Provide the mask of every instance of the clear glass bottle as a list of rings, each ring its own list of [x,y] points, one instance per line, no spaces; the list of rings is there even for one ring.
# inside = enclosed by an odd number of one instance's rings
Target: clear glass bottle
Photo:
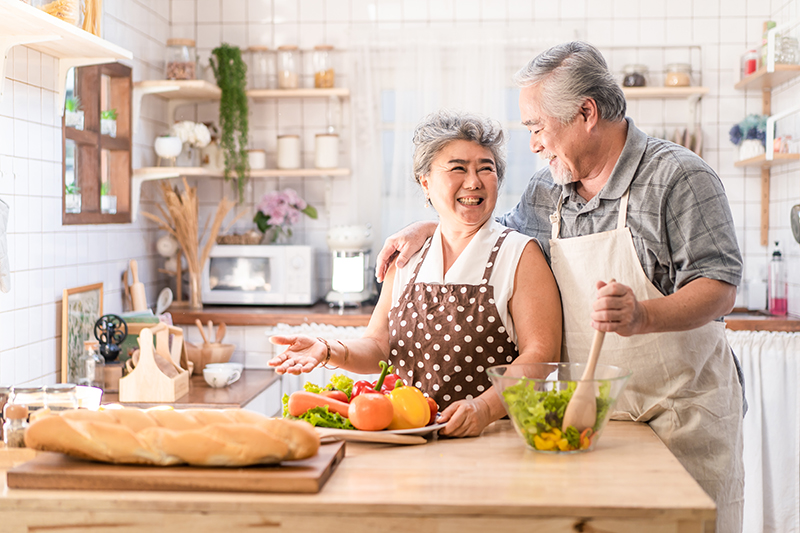
[[[45,395],[43,387],[13,387],[13,395],[8,404],[21,405],[26,406],[29,415],[46,407],[45,402]]]
[[[25,433],[28,426],[28,411],[27,406],[9,403],[4,407],[3,412],[4,423],[3,424],[3,440],[6,446],[10,448],[26,448],[24,439]]]
[[[691,85],[691,65],[684,63],[673,63],[666,66],[665,82],[664,85],[670,87],[683,87]]]
[[[625,87],[643,87],[647,86],[648,69],[646,65],[638,64],[630,64],[623,67],[623,81],[622,85]]]
[[[299,86],[299,54],[298,47],[294,45],[286,45],[278,47],[277,58],[278,89],[297,89]]]
[[[267,46],[253,46],[248,49],[249,55],[249,84],[251,89],[270,89],[272,84],[271,82],[274,77],[274,57]]]
[[[775,241],[775,246],[769,266],[768,279],[768,310],[770,314],[777,315],[787,315],[788,290],[786,271],[786,266],[779,248],[779,242]]]
[[[94,340],[84,341],[84,351],[79,358],[78,365],[78,385],[96,387],[102,389],[104,388],[104,375],[105,359],[99,354],[98,347],[98,341]]]
[[[196,79],[196,56],[195,41],[191,39],[168,39],[166,49],[166,69],[165,78],[171,80],[191,80]]]
[[[77,409],[79,405],[77,395],[76,384],[58,384],[45,387],[45,405],[49,410],[54,412]]]
[[[800,51],[798,48],[798,40],[793,37],[783,36],[780,41],[780,49],[779,53],[776,53],[776,62],[784,64],[795,65],[800,62]]]
[[[332,54],[333,46],[329,45],[318,45],[314,47],[312,59],[314,74],[314,88],[330,88],[334,87],[335,72],[333,66],[332,59]]]

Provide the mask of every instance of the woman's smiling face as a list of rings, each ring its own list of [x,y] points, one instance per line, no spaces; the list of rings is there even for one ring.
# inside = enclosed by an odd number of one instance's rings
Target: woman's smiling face
[[[456,140],[447,144],[441,149],[432,162],[430,172],[420,178],[420,183],[440,217],[442,223],[453,223],[466,227],[480,227],[491,217],[496,204],[498,191],[498,177],[496,171],[495,158],[489,149],[470,141]]]

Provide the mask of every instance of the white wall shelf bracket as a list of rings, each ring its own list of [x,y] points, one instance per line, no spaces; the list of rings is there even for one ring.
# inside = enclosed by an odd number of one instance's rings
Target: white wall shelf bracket
[[[3,74],[3,78],[0,82],[0,102],[5,94],[5,67],[8,57],[8,53],[14,46],[53,41],[63,38],[58,35],[42,35],[38,36],[26,35],[9,35],[0,37],[0,48],[2,48],[2,56],[0,56],[0,74]]]
[[[177,167],[166,167],[161,171],[154,171],[143,174],[133,173],[132,178],[131,207],[131,222],[135,222],[137,219],[141,197],[141,186],[145,181],[149,181],[176,178],[181,176],[181,168]]]
[[[163,86],[143,87],[133,86],[133,115],[134,119],[133,128],[135,134],[138,129],[142,100],[144,96],[152,94],[158,94],[177,91],[181,89],[178,85],[167,85]]]

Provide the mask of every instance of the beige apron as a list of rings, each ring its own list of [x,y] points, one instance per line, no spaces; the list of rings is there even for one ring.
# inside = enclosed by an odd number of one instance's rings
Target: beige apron
[[[632,376],[612,415],[614,419],[647,422],[687,470],[717,503],[717,531],[721,533],[741,532],[743,495],[742,422],[741,388],[722,322],[712,322],[691,331],[643,334],[625,337],[615,334],[606,335],[599,362],[632,369]],[[626,220],[628,191],[621,198],[617,230],[564,239],[559,239],[562,198],[552,216],[551,266],[561,294],[564,319],[564,343],[562,357],[565,361],[586,362],[594,332],[590,325],[592,305],[596,297],[596,281],[613,279],[631,288],[639,301],[664,297],[647,277],[639,261]]]

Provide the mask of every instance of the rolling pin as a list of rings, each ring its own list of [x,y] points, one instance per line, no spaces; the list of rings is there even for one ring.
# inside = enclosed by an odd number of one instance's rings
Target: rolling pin
[[[138,266],[136,260],[130,260],[130,267],[132,274],[132,278],[133,282],[130,288],[131,293],[132,305],[133,311],[145,311],[147,308],[146,294],[144,284],[139,281],[138,274]]]

